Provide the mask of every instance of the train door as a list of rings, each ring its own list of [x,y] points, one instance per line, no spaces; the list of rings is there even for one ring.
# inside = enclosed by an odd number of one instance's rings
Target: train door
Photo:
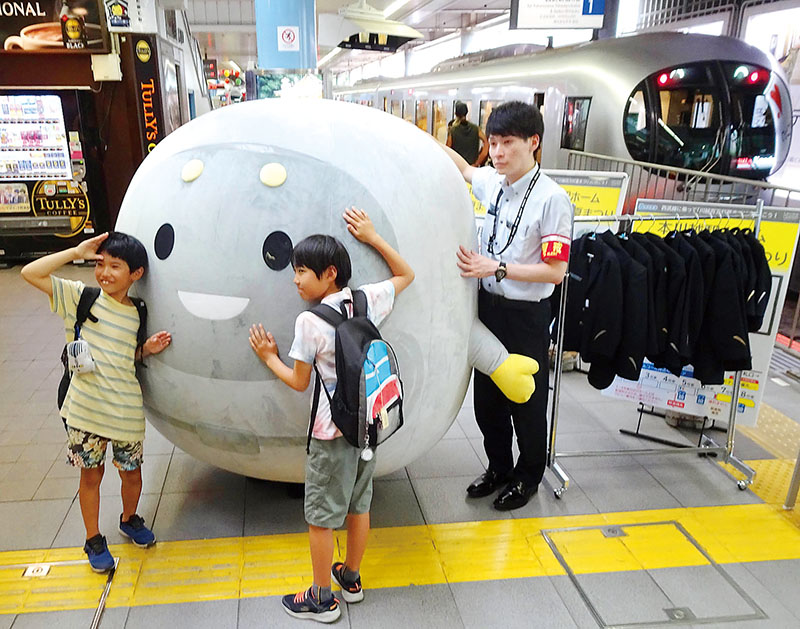
[[[452,117],[448,117],[448,102],[444,100],[433,100],[433,134],[436,139],[444,144],[447,140],[448,132],[448,124]]]
[[[428,132],[428,102],[425,100],[417,100],[415,104],[415,117],[414,121],[417,127],[424,131]]]

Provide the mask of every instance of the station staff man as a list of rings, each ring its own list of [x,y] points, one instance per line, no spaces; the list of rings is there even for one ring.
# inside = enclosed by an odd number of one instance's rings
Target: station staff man
[[[530,356],[539,362],[540,368],[535,377],[535,392],[529,401],[521,405],[510,402],[488,377],[476,371],[474,375],[474,411],[489,462],[488,470],[467,488],[468,497],[485,497],[503,487],[493,504],[498,511],[523,507],[537,490],[546,466],[549,327],[551,320],[549,298],[566,273],[570,244],[571,204],[565,191],[542,172],[534,156],[540,144],[544,129],[542,116],[535,106],[516,101],[503,103],[492,111],[486,126],[490,154],[494,167],[474,168],[450,148],[445,149],[473,190],[473,194],[488,208],[483,227],[479,253],[459,247],[457,263],[463,277],[479,278],[479,318],[503,343],[509,352]],[[513,460],[512,443],[515,432],[520,453],[516,465]]]

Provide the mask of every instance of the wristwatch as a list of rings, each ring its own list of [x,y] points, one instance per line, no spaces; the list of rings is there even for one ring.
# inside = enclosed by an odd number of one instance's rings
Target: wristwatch
[[[505,262],[500,262],[497,268],[494,273],[495,279],[498,283],[506,277],[507,273],[507,268]]]

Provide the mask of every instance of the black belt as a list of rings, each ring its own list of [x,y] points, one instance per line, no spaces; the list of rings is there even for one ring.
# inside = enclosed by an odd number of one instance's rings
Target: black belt
[[[547,302],[549,297],[538,301],[524,300],[514,300],[486,291],[482,286],[479,290],[479,299],[484,299],[493,306],[506,307],[512,309],[523,309]]]

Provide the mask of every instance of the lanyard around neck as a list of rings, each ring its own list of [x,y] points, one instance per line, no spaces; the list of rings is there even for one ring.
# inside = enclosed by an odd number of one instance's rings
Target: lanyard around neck
[[[503,195],[503,189],[502,184],[495,202],[495,214],[492,233],[488,241],[487,248],[488,253],[495,255],[501,255],[508,249],[514,238],[518,229],[527,201],[533,189],[539,178],[542,169],[537,164],[537,170],[528,186],[514,221],[510,230],[508,239],[504,247],[498,252],[493,251],[496,240],[497,231],[500,212],[499,203]]]

